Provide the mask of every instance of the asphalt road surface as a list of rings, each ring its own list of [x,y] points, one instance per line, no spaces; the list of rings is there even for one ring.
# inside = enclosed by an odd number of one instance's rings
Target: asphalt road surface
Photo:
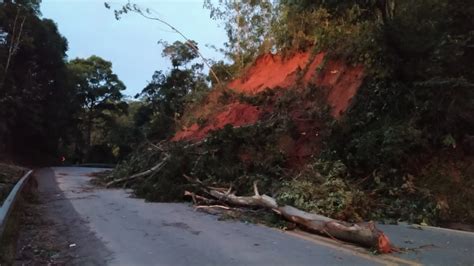
[[[104,169],[72,167],[42,168],[35,173],[37,181],[43,215],[55,221],[55,225],[61,228],[60,235],[66,241],[62,245],[74,254],[68,264],[89,265],[417,265],[421,264],[436,265],[474,265],[474,234],[441,229],[413,227],[408,225],[398,226],[381,226],[394,243],[399,246],[413,249],[400,254],[388,255],[373,255],[367,250],[322,237],[299,232],[286,232],[258,225],[232,221],[219,221],[218,217],[196,211],[189,204],[173,203],[150,203],[131,197],[129,191],[118,189],[102,189],[91,185],[89,174]]]

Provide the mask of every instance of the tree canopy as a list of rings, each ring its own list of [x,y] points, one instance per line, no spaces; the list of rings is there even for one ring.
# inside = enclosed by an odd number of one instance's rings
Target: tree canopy
[[[127,110],[127,105],[123,100],[122,90],[125,90],[125,86],[112,71],[112,63],[97,56],[92,56],[86,59],[74,59],[67,64],[72,77],[72,82],[76,95],[76,99],[82,108],[78,116],[80,123],[80,128],[84,131],[85,155],[88,156],[92,145],[98,143],[93,143],[92,134],[95,126],[99,123],[104,123],[112,120],[112,115],[119,115],[124,114]]]
[[[165,138],[173,134],[177,120],[181,117],[187,105],[197,101],[201,95],[209,90],[205,76],[202,72],[205,65],[198,63],[189,64],[198,58],[197,47],[197,43],[191,40],[185,43],[176,40],[173,44],[162,43],[164,47],[162,55],[169,58],[174,67],[167,73],[161,71],[157,71],[152,75],[152,80],[142,91],[137,97],[141,98],[147,105],[142,106],[139,113],[142,117],[137,117],[138,126],[147,128],[144,132],[151,138]]]
[[[126,87],[111,70],[111,63],[97,56],[93,56],[87,59],[77,59],[67,62],[66,53],[68,46],[67,40],[60,34],[54,21],[40,18],[39,7],[41,0],[23,0],[19,1],[5,1],[0,6],[0,153],[18,154],[22,157],[36,153],[56,157],[59,152],[63,152],[71,145],[75,146],[76,154],[85,157],[90,145],[94,129],[107,121],[111,121],[125,112],[127,106],[123,99],[122,92]]]
[[[48,19],[39,19],[38,14],[39,1],[7,1],[0,6],[0,26],[3,38],[0,49],[0,139],[4,149],[9,150],[38,149],[49,151],[55,151],[59,138],[66,138],[67,132],[66,128],[70,122],[71,115],[70,104],[72,92],[67,82],[67,72],[65,61],[67,46],[67,41],[58,31],[55,23]],[[58,113],[57,110],[65,110]]]

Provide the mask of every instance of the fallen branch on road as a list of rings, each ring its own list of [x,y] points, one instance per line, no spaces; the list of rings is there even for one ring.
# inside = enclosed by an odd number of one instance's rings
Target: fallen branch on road
[[[216,201],[212,199],[207,198],[199,195],[196,195],[194,192],[186,191],[184,192],[184,196],[190,196],[192,199],[194,204],[199,204],[197,203],[202,202],[206,204],[211,205],[215,203]]]
[[[260,195],[256,181],[254,184],[254,196],[237,196],[230,189],[225,192],[213,189],[205,185],[198,179],[183,175],[187,180],[195,184],[199,185],[204,192],[220,201],[235,205],[249,207],[257,207],[272,210],[286,219],[299,225],[311,231],[317,232],[323,235],[368,247],[375,248],[382,253],[390,253],[393,248],[387,236],[375,226],[374,222],[360,223],[354,224],[336,220],[321,215],[305,212],[289,205],[279,206],[275,199],[267,195]]]
[[[159,163],[153,167],[147,170],[133,175],[129,177],[119,178],[121,179],[116,179],[111,181],[106,184],[106,187],[110,187],[115,185],[141,177],[160,171],[164,165],[169,161],[167,160],[171,157],[168,155],[166,155],[164,159],[159,162],[161,163]]]
[[[205,209],[214,208],[227,210],[231,210],[232,208],[227,206],[221,205],[199,205],[194,207],[196,209]]]

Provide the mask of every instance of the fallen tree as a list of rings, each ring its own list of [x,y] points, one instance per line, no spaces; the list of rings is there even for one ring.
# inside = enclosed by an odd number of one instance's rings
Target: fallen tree
[[[309,213],[287,205],[279,206],[275,199],[267,195],[260,195],[256,181],[254,184],[254,196],[236,196],[231,187],[226,191],[207,186],[198,179],[184,175],[185,178],[192,183],[199,185],[200,189],[204,192],[216,199],[234,205],[249,207],[257,207],[267,209],[275,212],[286,219],[299,225],[309,230],[334,238],[358,244],[366,247],[375,248],[382,253],[390,253],[393,249],[387,236],[375,226],[373,222],[360,223],[354,224],[336,220],[321,215]]]
[[[374,248],[382,253],[391,252],[393,248],[384,233],[377,228],[373,222],[357,223],[350,223],[330,218],[325,216],[304,211],[304,206],[294,205],[290,202],[283,204],[271,196],[259,193],[257,183],[253,183],[253,196],[238,196],[236,191],[244,191],[246,187],[252,186],[251,179],[233,178],[238,175],[238,171],[234,172],[233,163],[239,158],[221,158],[226,154],[209,152],[223,144],[219,141],[212,143],[215,138],[209,138],[205,141],[181,146],[171,146],[164,150],[158,149],[161,154],[161,158],[157,164],[149,166],[148,170],[137,173],[126,172],[116,176],[111,175],[106,186],[115,186],[120,184],[140,186],[134,188],[138,195],[144,195],[148,200],[171,201],[182,199],[183,195],[191,197],[194,203],[204,210],[225,209],[229,207],[233,210],[237,207],[258,209],[272,211],[287,220],[303,228],[332,238],[354,243],[366,247]],[[259,172],[259,182],[265,182],[263,177],[273,174],[262,168]],[[206,176],[205,183],[198,179],[185,175],[185,173],[191,173],[195,176]],[[222,188],[217,185],[232,183],[236,187]],[[223,171],[219,168],[229,167],[231,171]],[[240,141],[240,138],[230,138],[234,141]],[[323,192],[320,197],[326,197]],[[212,178],[206,177],[208,173]],[[224,137],[229,138],[229,133]],[[208,166],[211,169],[203,169]],[[205,147],[196,147],[201,145]]]
[[[106,187],[110,187],[118,184],[121,183],[133,180],[137,178],[146,176],[150,174],[155,173],[161,170],[162,167],[165,166],[168,161],[170,157],[169,155],[166,155],[164,159],[160,160],[158,164],[151,168],[145,171],[135,174],[131,176],[112,180],[106,184]]]

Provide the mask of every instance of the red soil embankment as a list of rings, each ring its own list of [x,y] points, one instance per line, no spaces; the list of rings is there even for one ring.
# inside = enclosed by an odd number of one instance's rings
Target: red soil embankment
[[[362,66],[350,66],[344,62],[339,60],[324,60],[325,54],[322,52],[312,57],[310,52],[298,53],[291,57],[286,59],[279,55],[266,54],[258,58],[252,67],[250,67],[244,76],[233,81],[228,84],[229,88],[241,93],[250,94],[255,94],[268,89],[281,88],[290,88],[299,85],[306,86],[312,84],[328,89],[328,103],[332,108],[332,115],[337,118],[347,109],[353,97],[362,83],[364,75],[364,70]]]
[[[255,95],[265,90],[278,88],[293,89],[310,85],[314,85],[327,89],[327,102],[331,107],[331,114],[336,118],[340,117],[349,106],[351,100],[362,83],[364,75],[364,70],[362,66],[350,66],[342,61],[334,60],[325,60],[325,53],[320,53],[314,56],[309,52],[300,52],[288,57],[284,57],[280,55],[267,54],[260,56],[242,77],[236,79],[229,83],[228,87],[238,93],[249,95]],[[220,129],[229,124],[237,127],[255,123],[261,118],[263,111],[257,107],[247,104],[241,103],[236,100],[224,106],[218,102],[219,95],[211,93],[209,98],[202,107],[194,108],[191,112],[205,122],[201,125],[195,123],[178,131],[172,140],[176,141],[185,140],[199,140],[204,138],[210,131]],[[305,136],[306,132],[302,132],[302,139],[296,140],[297,143],[305,142],[309,136]],[[311,153],[303,146],[303,151],[295,153]],[[214,109],[218,112],[208,112]],[[196,114],[206,114],[201,116]]]
[[[226,110],[210,118],[202,127],[195,123],[188,128],[182,130],[176,133],[172,140],[176,141],[181,140],[199,140],[204,138],[210,131],[224,128],[228,124],[237,127],[256,123],[260,119],[262,112],[259,108],[251,105],[240,103],[232,103],[227,106]]]
[[[355,66],[350,66],[341,61],[330,61],[324,66],[324,70],[317,76],[315,84],[328,89],[327,101],[331,108],[331,114],[336,118],[340,117],[345,112],[349,106],[353,97],[355,96],[359,88],[362,84],[364,76],[364,69],[361,65]]]
[[[310,58],[310,52],[298,53],[291,57],[286,59],[279,55],[266,54],[258,58],[254,64],[250,67],[243,77],[234,80],[228,84],[228,87],[238,92],[248,94],[255,94],[268,89],[273,89],[277,87],[286,88],[294,86],[297,81],[297,73],[305,68]]]

